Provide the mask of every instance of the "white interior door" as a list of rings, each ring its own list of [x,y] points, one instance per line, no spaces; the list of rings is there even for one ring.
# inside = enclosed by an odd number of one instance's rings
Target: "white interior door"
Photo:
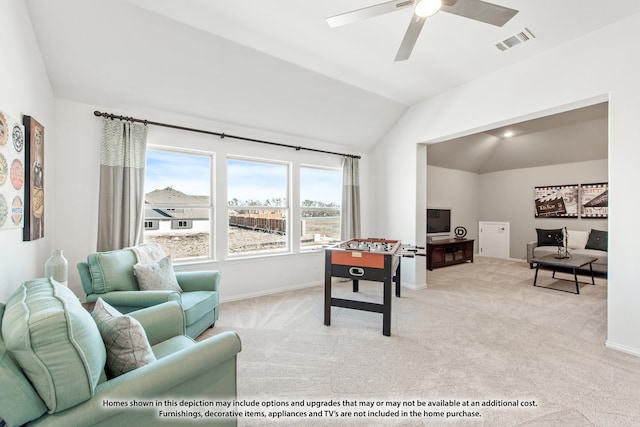
[[[479,255],[484,256],[498,258],[509,258],[509,244],[510,240],[509,235],[509,230],[510,226],[509,222],[503,222],[481,221],[479,224]]]

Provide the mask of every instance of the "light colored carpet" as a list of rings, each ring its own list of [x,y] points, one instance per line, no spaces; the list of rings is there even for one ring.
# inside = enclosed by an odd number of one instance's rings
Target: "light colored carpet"
[[[534,273],[525,262],[476,257],[475,263],[447,267],[427,273],[428,288],[415,291],[403,288],[401,298],[393,298],[391,337],[382,336],[382,314],[332,307],[332,326],[323,325],[323,286],[222,304],[219,322],[199,339],[228,330],[237,330],[242,340],[242,350],[238,358],[238,398],[263,402],[338,401],[341,407],[320,409],[344,411],[346,415],[362,408],[345,408],[344,401],[401,401],[408,405],[419,402],[450,400],[462,402],[513,401],[536,401],[536,407],[402,407],[406,417],[329,418],[328,413],[316,418],[284,418],[275,422],[259,417],[239,419],[239,426],[283,425],[292,426],[364,425],[431,426],[640,426],[640,358],[605,348],[607,281],[596,278],[596,286],[581,284],[581,295],[576,295],[532,286]],[[379,302],[382,297],[382,284],[362,281],[358,299]],[[447,419],[419,416],[424,411],[478,411],[481,417],[459,416]],[[540,271],[539,284],[547,286],[573,286],[572,282],[552,280],[550,271]],[[351,284],[334,279],[334,294],[352,297]],[[296,408],[274,408],[291,411]]]

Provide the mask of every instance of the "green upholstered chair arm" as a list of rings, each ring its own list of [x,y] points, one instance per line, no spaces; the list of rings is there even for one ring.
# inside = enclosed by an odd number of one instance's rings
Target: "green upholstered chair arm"
[[[170,301],[181,301],[180,293],[175,291],[157,290],[159,291],[116,291],[99,294],[91,294],[86,297],[87,302],[95,302],[98,298],[102,298],[106,302],[123,313],[127,313],[134,310]]]
[[[139,426],[156,426],[160,420],[157,416],[158,408],[143,409],[108,407],[104,406],[104,401],[130,401],[131,399],[151,401],[162,400],[167,398],[223,400],[236,398],[235,386],[230,386],[230,382],[236,380],[236,355],[241,349],[240,339],[235,332],[224,332],[165,357],[145,366],[98,385],[93,398],[62,412],[45,416],[26,425],[31,426],[108,426],[134,425]],[[172,425],[193,425],[193,419],[176,419]],[[226,425],[236,425],[236,421],[230,419]],[[194,383],[207,388],[193,387]]]
[[[179,284],[185,292],[194,291],[217,291],[218,293],[221,279],[221,273],[218,271],[185,271],[183,272],[176,272],[176,277]]]
[[[93,292],[92,280],[90,272],[88,262],[81,262],[77,264],[77,268],[80,276],[81,281],[85,294],[92,294]]]
[[[152,346],[158,343],[169,339],[176,336],[185,334],[185,316],[180,304],[176,301],[172,301],[156,305],[129,313],[129,315],[139,321],[145,330],[148,340]]]

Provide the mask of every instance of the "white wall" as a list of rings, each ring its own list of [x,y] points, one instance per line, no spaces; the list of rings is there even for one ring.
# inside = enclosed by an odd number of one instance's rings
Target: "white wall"
[[[478,224],[482,195],[480,189],[480,180],[478,174],[469,172],[432,166],[427,166],[427,207],[448,207],[452,209],[451,227],[452,231],[458,226],[463,226],[468,230],[467,238],[476,240],[473,251],[478,252]]]
[[[0,15],[0,51],[2,55],[0,62],[0,110],[17,120],[22,121],[22,115],[30,115],[45,127],[45,162],[44,171],[45,193],[45,237],[31,242],[22,242],[22,229],[0,231],[0,301],[5,302],[17,287],[25,280],[41,276],[44,272],[44,264],[50,253],[55,235],[53,224],[55,199],[51,190],[57,169],[53,159],[58,144],[54,137],[53,104],[53,97],[48,78],[23,0],[7,0],[2,2],[2,11]]]
[[[557,228],[566,227],[570,230],[581,230],[588,231],[592,229],[608,230],[608,219],[595,219],[575,218],[571,219],[557,218],[535,218],[533,197],[534,193],[534,187],[539,186],[570,184],[582,184],[602,182],[607,182],[608,176],[608,160],[603,160],[504,171],[479,175],[481,196],[480,213],[480,221],[510,221],[510,254],[512,258],[526,259],[526,242],[537,240],[535,228]]]
[[[412,107],[371,154],[371,170],[389,169],[395,172],[383,179],[376,179],[376,193],[372,200],[383,201],[388,208],[379,210],[373,232],[395,235],[418,235],[424,227],[423,220],[418,214],[427,206],[420,206],[427,188],[416,163],[416,145],[425,142],[438,142],[492,128],[604,101],[609,101],[609,181],[610,186],[608,320],[608,346],[640,356],[640,309],[640,271],[636,267],[636,252],[629,250],[628,231],[637,228],[637,213],[640,208],[640,198],[632,196],[640,176],[637,160],[640,156],[640,146],[637,142],[640,132],[640,56],[628,54],[634,51],[640,25],[639,13],[525,61],[444,93]]]
[[[216,229],[216,261],[176,266],[177,270],[219,269],[223,275],[221,299],[228,300],[270,293],[322,283],[324,276],[324,257],[322,251],[313,253],[298,253],[299,239],[293,239],[293,253],[246,259],[224,259],[227,251],[226,230],[227,201],[226,194],[226,155],[238,155],[291,162],[293,173],[302,165],[316,165],[340,168],[342,157],[271,146],[154,126],[148,126],[148,144],[159,146],[178,147],[215,152],[215,179]],[[97,231],[99,168],[99,150],[102,119],[92,115],[95,110],[106,111],[98,107],[59,99],[55,107],[58,133],[57,138],[65,141],[56,154],[61,166],[55,188],[57,201],[56,246],[62,248],[70,264],[69,285],[79,297],[84,297],[76,266],[78,262],[86,260],[87,255],[96,251]],[[112,113],[195,128],[294,145],[317,148],[342,153],[351,153],[349,148],[313,141],[306,141],[292,136],[275,134],[155,111],[107,111]],[[293,217],[298,213],[299,199],[291,198]],[[367,176],[367,159],[360,160],[362,176]],[[363,216],[363,233],[369,230],[367,212]],[[363,204],[367,202],[366,182],[361,182],[363,189]],[[297,180],[292,179],[292,196],[298,192]]]

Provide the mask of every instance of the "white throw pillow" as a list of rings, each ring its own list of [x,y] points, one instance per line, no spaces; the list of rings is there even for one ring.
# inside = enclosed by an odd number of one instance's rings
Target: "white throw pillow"
[[[155,356],[148,341],[146,334],[142,326],[137,320],[130,316],[122,314],[99,297],[93,310],[92,316],[97,325],[103,340],[107,353],[105,369],[108,378],[113,378],[135,369],[146,365],[156,360]]]
[[[588,240],[589,235],[588,231],[567,230],[568,238],[568,249],[585,249],[586,244]]]
[[[135,264],[133,267],[135,276],[136,276],[140,290],[169,290],[183,292],[177,281],[170,256],[167,256],[156,262],[147,264]]]

